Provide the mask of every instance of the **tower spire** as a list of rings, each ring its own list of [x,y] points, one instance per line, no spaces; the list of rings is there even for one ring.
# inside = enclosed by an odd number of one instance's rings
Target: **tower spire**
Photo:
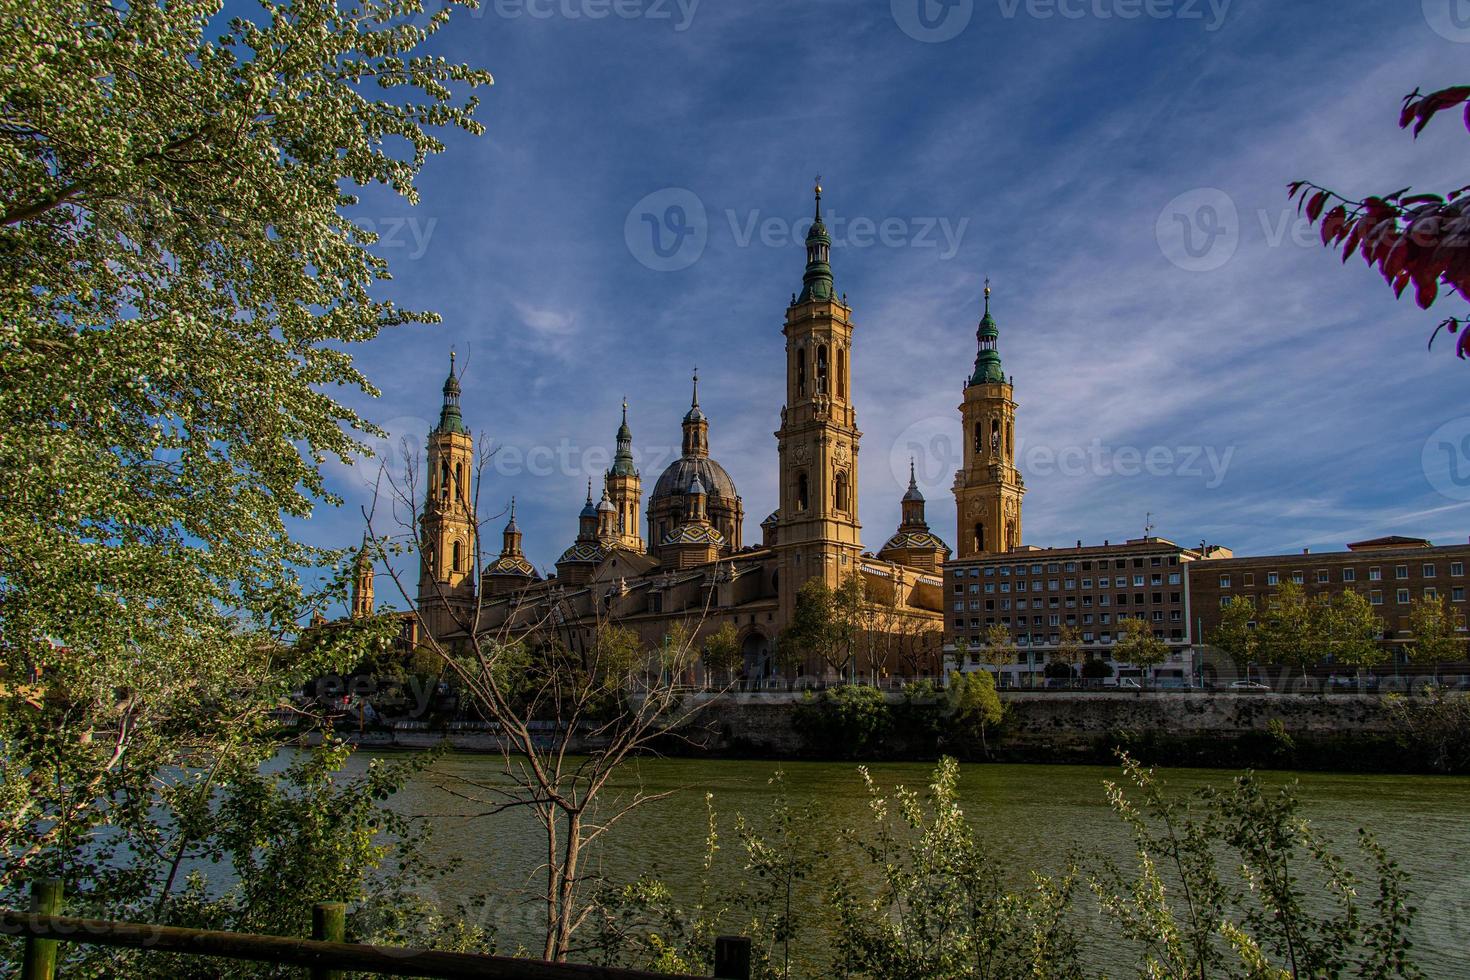
[[[815,300],[830,300],[834,297],[832,272],[830,264],[831,239],[822,220],[820,208],[822,189],[819,178],[814,190],[816,202],[813,222],[806,239],[807,264],[803,279],[803,289],[796,302],[803,303]]]
[[[460,404],[461,386],[456,370],[455,353],[451,348],[449,372],[442,389],[443,395],[443,404],[441,410],[441,417],[437,431],[465,433]]]
[[[966,387],[990,383],[1004,383],[1005,376],[1000,355],[998,351],[998,328],[989,308],[991,292],[990,279],[985,280],[983,314],[976,333],[978,349],[974,371]]]

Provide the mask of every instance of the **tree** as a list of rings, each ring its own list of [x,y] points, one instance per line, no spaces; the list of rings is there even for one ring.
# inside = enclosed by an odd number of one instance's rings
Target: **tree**
[[[1368,600],[1360,593],[1350,589],[1334,595],[1322,609],[1325,621],[1322,631],[1326,639],[1326,648],[1336,662],[1352,667],[1359,675],[1362,669],[1376,666],[1388,658],[1381,644],[1384,625]]]
[[[1256,660],[1258,635],[1254,625],[1258,615],[1255,602],[1247,596],[1237,595],[1232,597],[1222,609],[1220,622],[1208,639],[1209,643],[1229,656],[1238,673],[1249,679],[1251,666]]]
[[[1016,655],[1018,649],[1014,643],[1010,629],[1002,624],[991,624],[985,631],[984,647],[992,664],[999,665],[1011,662]]]
[[[1004,716],[1004,706],[996,691],[993,675],[987,669],[952,675],[946,694],[947,709],[951,722],[951,729],[963,739],[979,738],[984,753],[988,756],[987,730],[1001,723]]]
[[[1440,286],[1452,288],[1463,299],[1470,298],[1470,260],[1464,248],[1470,225],[1468,186],[1441,193],[1411,194],[1411,188],[1355,199],[1302,179],[1289,185],[1289,198],[1299,199],[1299,210],[1304,210],[1309,222],[1319,224],[1324,247],[1341,247],[1344,263],[1357,251],[1370,267],[1376,267],[1398,297],[1412,283],[1419,308],[1428,309],[1440,296]],[[1400,129],[1412,126],[1415,139],[1437,114],[1470,101],[1470,86],[1457,86],[1425,94],[1416,90],[1403,98],[1399,121]],[[1446,328],[1452,335],[1461,331],[1467,319],[1451,317],[1443,321],[1435,331]],[[1461,333],[1455,349],[1460,358],[1470,357],[1470,332]]]
[[[707,672],[717,676],[723,676],[728,681],[731,676],[742,665],[742,655],[737,628],[733,622],[725,622],[720,629],[706,639],[703,646],[701,658]]]
[[[810,579],[799,588],[792,621],[783,634],[784,641],[795,646],[806,657],[819,663],[839,677],[848,677],[853,663],[853,646],[862,613],[864,598],[861,578],[855,573],[834,589],[820,579]]]
[[[1294,666],[1301,670],[1304,679],[1307,675],[1307,668],[1319,662],[1323,638],[1321,630],[1323,622],[1320,613],[1307,598],[1301,586],[1294,583],[1283,583],[1277,595],[1270,600],[1257,633],[1257,648],[1263,660],[1274,665],[1283,667]]]
[[[475,100],[456,93],[492,81],[487,73],[414,51],[450,14],[444,9],[425,27],[397,26],[402,4],[265,1],[256,18],[219,22],[217,4],[124,4],[63,0],[51,5],[5,3],[0,138],[0,432],[0,689],[6,704],[0,714],[0,888],[40,871],[63,874],[101,910],[147,901],[148,914],[172,915],[181,869],[218,850],[226,822],[197,818],[250,779],[279,746],[269,716],[304,679],[349,669],[390,639],[395,624],[368,620],[301,639],[299,623],[344,595],[346,555],[309,548],[288,534],[288,522],[334,502],[319,467],[330,456],[350,463],[365,447],[353,434],[373,429],[336,395],[374,392],[353,365],[351,347],[390,326],[437,319],[371,297],[389,269],[354,216],[350,185],[380,185],[415,202],[415,181],[428,156],[442,151],[437,128],[479,133]],[[97,860],[99,840],[126,837],[135,847]],[[45,696],[27,705],[16,682],[34,678]]]
[[[1064,678],[1070,680],[1075,676],[1074,668],[1080,663],[1083,657],[1083,643],[1080,631],[1074,626],[1063,626],[1060,631],[1058,645],[1054,655],[1055,661],[1067,666],[1065,674],[1047,674],[1048,677]]]
[[[1168,657],[1168,646],[1163,640],[1155,636],[1149,623],[1139,617],[1132,617],[1122,621],[1122,634],[1115,647],[1115,659],[1139,668],[1146,683],[1149,669],[1163,663]]]
[[[1463,624],[1463,617],[1441,597],[1432,598],[1424,597],[1412,601],[1410,609],[1410,631],[1412,639],[1407,651],[1413,663],[1424,665],[1436,665],[1462,659],[1466,643],[1457,632]]]
[[[566,961],[577,930],[595,910],[583,872],[597,844],[632,811],[673,791],[647,792],[638,776],[624,774],[624,764],[674,736],[694,718],[705,702],[685,698],[685,680],[698,660],[697,636],[701,621],[674,623],[651,650],[630,629],[605,618],[600,603],[589,606],[597,615],[593,642],[575,651],[566,638],[585,609],[574,604],[588,595],[552,589],[525,598],[517,614],[503,628],[487,629],[482,618],[482,593],[465,609],[449,605],[452,641],[422,629],[423,642],[445,665],[472,712],[498,731],[504,771],[487,780],[450,772],[443,775],[448,792],[480,805],[482,818],[508,812],[529,812],[541,827],[538,900],[543,912],[543,959]],[[412,536],[419,525],[424,497],[418,490],[420,467],[414,453],[406,450],[402,474],[382,470],[400,532]],[[383,564],[402,603],[419,615],[403,562],[390,555]],[[476,513],[488,459],[482,438],[470,481],[471,511]],[[481,534],[474,535],[473,567],[482,567]],[[632,781],[609,790],[615,775]],[[376,503],[367,513],[370,526],[376,518]]]
[[[1087,660],[1082,666],[1081,673],[1086,680],[1100,681],[1112,677],[1114,672],[1112,666],[1103,659],[1099,657]]]

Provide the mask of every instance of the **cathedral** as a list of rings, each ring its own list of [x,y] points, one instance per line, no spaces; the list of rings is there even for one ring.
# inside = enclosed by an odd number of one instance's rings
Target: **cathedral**
[[[679,622],[705,636],[731,623],[739,635],[745,680],[756,683],[782,671],[775,649],[796,611],[799,589],[814,578],[833,587],[860,575],[869,604],[883,612],[866,620],[864,630],[883,632],[857,670],[870,675],[939,675],[944,604],[942,571],[952,551],[928,525],[923,497],[911,470],[899,525],[876,553],[864,550],[858,517],[860,432],[851,380],[856,328],[851,309],[834,289],[829,236],[821,214],[822,189],[818,185],[801,286],[784,317],[786,391],[778,428],[779,507],[761,522],[759,544],[744,543],[745,510],[734,479],[712,454],[711,421],[700,407],[698,374],[682,425],[682,454],[659,475],[645,504],[625,401],[610,466],[597,487],[590,480],[573,538],[545,576],[526,559],[512,498],[498,554],[476,567],[492,548],[481,547],[472,491],[475,446],[460,409],[461,390],[452,355],[439,422],[428,436],[426,493],[420,519],[419,625],[449,645],[469,629],[506,637],[533,634],[576,650],[590,646],[601,623],[631,627],[651,649]],[[959,410],[965,434],[963,464],[955,479],[957,558],[1016,549],[1020,544],[1023,485],[1014,461],[1015,402],[1002,369],[987,283],[975,365]],[[373,615],[371,561],[360,560],[352,602],[353,616]],[[823,665],[805,662],[800,672],[820,675]]]

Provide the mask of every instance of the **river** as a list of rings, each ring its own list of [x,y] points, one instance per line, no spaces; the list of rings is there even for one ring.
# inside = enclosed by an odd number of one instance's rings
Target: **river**
[[[1470,778],[1275,772],[1261,775],[1270,784],[1298,779],[1304,814],[1346,857],[1355,858],[1357,828],[1372,829],[1409,874],[1416,894],[1415,959],[1430,977],[1470,978]],[[832,836],[867,819],[866,794],[855,764],[666,759],[641,761],[621,775],[612,790],[673,794],[633,812],[604,841],[595,867],[613,880],[627,880],[644,871],[664,877],[677,895],[690,896],[697,887],[707,825],[704,793],[712,793],[728,852],[739,850],[729,827],[737,811],[757,820],[768,812],[774,791],[768,780],[780,768],[792,804],[817,803],[821,834]],[[1121,778],[1121,770],[1105,767],[1006,765],[962,765],[959,790],[964,809],[1017,885],[1029,869],[1057,871],[1072,846],[1125,861],[1133,854],[1125,826],[1109,811],[1103,781]],[[470,791],[463,781],[498,782],[501,760],[494,756],[451,755],[412,781],[395,805],[404,812],[429,818],[434,828],[433,855],[460,858],[464,865],[433,889],[435,899],[490,891],[493,896],[481,921],[495,930],[501,951],[535,945],[535,909],[514,896],[541,859],[536,831],[525,813],[471,816],[482,809],[446,790]],[[882,786],[924,787],[933,771],[930,764],[871,764],[870,771]],[[1179,768],[1163,773],[1172,791],[1228,782],[1231,773]],[[1103,951],[1100,963],[1116,975],[1126,963]],[[1365,906],[1372,901],[1372,890],[1360,891]]]

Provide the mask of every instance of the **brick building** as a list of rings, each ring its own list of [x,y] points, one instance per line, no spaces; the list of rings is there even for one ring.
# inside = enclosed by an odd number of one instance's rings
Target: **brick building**
[[[1363,594],[1385,622],[1385,642],[1400,647],[1409,642],[1409,617],[1412,599],[1445,597],[1463,618],[1467,610],[1467,568],[1470,564],[1470,542],[1438,547],[1423,539],[1389,536],[1349,544],[1346,551],[1316,552],[1308,550],[1295,554],[1231,558],[1188,568],[1189,589],[1198,639],[1206,645],[1220,621],[1222,608],[1235,595],[1253,599],[1258,609],[1264,609],[1283,582],[1299,584],[1309,597],[1352,589]]]
[[[945,565],[946,651],[962,670],[984,666],[998,673],[1002,684],[1021,687],[1035,683],[1048,660],[1055,656],[1064,626],[1078,630],[1085,658],[1113,661],[1112,651],[1126,618],[1143,618],[1170,647],[1170,659],[1153,674],[1158,679],[1192,677],[1192,621],[1187,568],[1206,558],[1225,561],[1232,554],[1224,548],[1188,549],[1162,537],[1144,537],[1117,544],[1044,549],[1032,547],[954,560]],[[1008,627],[1017,652],[1014,664],[990,664],[982,648],[987,630],[996,623]],[[1114,664],[1119,676],[1138,675],[1125,664]]]

